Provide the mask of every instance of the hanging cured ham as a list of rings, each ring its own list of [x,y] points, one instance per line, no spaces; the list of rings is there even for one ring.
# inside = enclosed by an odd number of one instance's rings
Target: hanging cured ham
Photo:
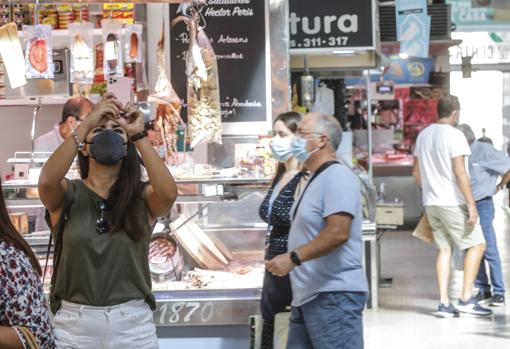
[[[189,7],[189,16],[180,16],[174,19],[171,23],[172,27],[181,22],[185,23],[187,27],[189,35],[189,46],[186,58],[188,119],[189,134],[192,148],[201,143],[210,143],[212,142],[221,143],[221,114],[218,73],[216,56],[208,38],[203,29],[199,24],[200,15],[199,10],[196,6]],[[195,1],[195,5],[203,5],[206,3],[199,1]]]
[[[165,53],[164,49],[165,43],[165,32],[163,23],[162,34],[157,46],[157,58],[158,78],[154,88],[154,92],[149,96],[148,101],[157,103],[156,118],[155,126],[156,138],[155,142],[161,157],[165,159],[167,163],[174,164],[177,162],[176,149],[176,136],[177,126],[179,122],[183,123],[180,116],[181,106],[181,102],[170,82],[166,73],[165,66]]]

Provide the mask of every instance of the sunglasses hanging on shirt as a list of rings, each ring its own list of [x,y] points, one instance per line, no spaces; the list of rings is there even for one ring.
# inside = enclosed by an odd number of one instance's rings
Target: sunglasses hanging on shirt
[[[100,217],[96,219],[96,229],[97,233],[102,234],[106,234],[109,230],[109,224],[107,216],[108,215],[107,202],[105,201],[99,201],[99,206],[101,213]]]

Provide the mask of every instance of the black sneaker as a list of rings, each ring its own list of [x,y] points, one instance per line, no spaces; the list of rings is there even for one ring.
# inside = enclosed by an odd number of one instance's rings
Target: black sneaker
[[[505,303],[505,297],[504,295],[500,295],[496,294],[488,300],[488,302],[489,306],[496,307],[503,306]]]
[[[447,306],[442,303],[440,303],[438,307],[438,309],[435,314],[436,317],[441,318],[448,318],[459,317],[459,313],[451,303]]]
[[[461,300],[459,300],[457,307],[456,305],[457,310],[463,313],[478,316],[488,316],[492,315],[492,311],[490,309],[484,308],[479,305],[477,301],[473,296],[472,298],[465,302]]]
[[[486,303],[491,299],[492,295],[490,291],[479,290],[473,297],[478,303]]]

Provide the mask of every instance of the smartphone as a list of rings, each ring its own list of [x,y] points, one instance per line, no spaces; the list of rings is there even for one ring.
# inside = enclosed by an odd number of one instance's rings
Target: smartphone
[[[132,93],[131,78],[127,77],[110,77],[107,82],[107,91],[114,94],[118,100],[122,103],[123,106],[132,101]]]

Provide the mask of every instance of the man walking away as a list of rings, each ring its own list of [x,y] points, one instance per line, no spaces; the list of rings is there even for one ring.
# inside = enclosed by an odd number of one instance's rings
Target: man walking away
[[[439,118],[437,122],[424,129],[417,138],[413,170],[413,174],[422,189],[422,197],[426,212],[432,228],[434,239],[439,251],[436,263],[436,272],[440,298],[440,303],[436,313],[436,317],[458,317],[460,312],[481,316],[487,316],[492,314],[491,310],[481,307],[473,296],[474,292],[474,283],[485,248],[485,241],[478,220],[478,212],[471,190],[469,177],[466,169],[465,158],[471,154],[469,146],[462,132],[453,127],[458,122],[460,107],[457,97],[453,96],[447,96],[440,99],[437,108]],[[460,249],[465,250],[463,287],[458,304],[456,308],[450,303],[448,289],[452,251],[454,244]]]

